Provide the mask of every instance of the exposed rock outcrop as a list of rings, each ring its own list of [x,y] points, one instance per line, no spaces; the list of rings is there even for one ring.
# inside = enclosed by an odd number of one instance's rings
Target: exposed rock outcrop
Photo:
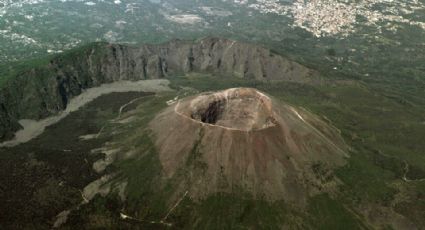
[[[320,81],[318,74],[314,71],[287,59],[259,46],[218,38],[206,38],[195,42],[175,40],[164,44],[156,45],[144,45],[140,47],[133,47],[115,44],[99,43],[84,47],[53,58],[47,65],[36,67],[20,74],[6,83],[0,90],[0,140],[12,137],[14,132],[20,127],[16,120],[23,119],[40,119],[64,109],[71,98],[81,93],[84,89],[119,80],[135,80],[160,78],[190,72],[208,72],[225,76],[235,76],[266,81],[279,80],[316,83]]]

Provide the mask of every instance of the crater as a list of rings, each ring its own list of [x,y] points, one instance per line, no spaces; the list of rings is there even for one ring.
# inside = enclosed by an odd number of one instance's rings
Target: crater
[[[211,93],[207,93],[199,95],[183,105],[179,104],[176,110],[183,115],[186,116],[195,121],[207,124],[226,128],[246,131],[264,129],[275,125],[275,121],[273,112],[271,99],[264,94],[254,89],[248,88],[233,88],[222,91]]]
[[[333,169],[345,164],[346,146],[338,131],[324,122],[317,116],[301,108],[297,108],[251,88],[234,88],[221,91],[209,92],[183,98],[166,108],[151,120],[149,127],[152,132],[165,179],[187,185],[186,190],[191,198],[202,200],[215,193],[234,193],[237,187],[257,198],[273,201],[280,200],[296,205],[305,206],[309,196],[318,194],[322,191],[332,191],[337,188],[338,182],[331,177],[324,180],[314,170],[314,165],[319,163],[325,172],[331,174]]]

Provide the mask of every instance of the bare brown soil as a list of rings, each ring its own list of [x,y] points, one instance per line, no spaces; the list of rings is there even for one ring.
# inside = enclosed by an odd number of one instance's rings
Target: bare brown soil
[[[331,170],[345,163],[346,152],[345,145],[337,130],[324,123],[316,116],[306,111],[275,100],[254,89],[244,88],[235,88],[218,92],[201,94],[193,97],[185,98],[170,106],[157,116],[149,125],[154,133],[161,163],[167,179],[182,179],[183,189],[188,190],[191,197],[196,199],[220,192],[247,192],[255,197],[270,200],[283,200],[303,206],[308,196],[323,191],[333,190],[338,183]],[[181,170],[187,172],[182,176]]]

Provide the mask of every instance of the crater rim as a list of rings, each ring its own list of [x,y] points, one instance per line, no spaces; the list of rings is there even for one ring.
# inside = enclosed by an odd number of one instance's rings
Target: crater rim
[[[276,116],[271,98],[258,90],[253,88],[238,87],[214,92],[205,92],[199,95],[179,100],[175,107],[175,112],[188,119],[206,126],[218,127],[231,130],[248,131],[258,131],[273,127],[277,125]]]

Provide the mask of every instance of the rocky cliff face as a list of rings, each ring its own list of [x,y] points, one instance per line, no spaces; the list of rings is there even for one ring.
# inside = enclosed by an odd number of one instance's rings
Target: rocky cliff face
[[[160,78],[191,72],[207,72],[220,75],[254,79],[265,81],[279,80],[316,83],[320,81],[317,73],[301,65],[275,54],[268,50],[254,45],[224,39],[212,38],[208,38],[193,42],[176,40],[160,45],[144,45],[140,47],[135,47],[113,44],[99,43],[53,58],[47,65],[37,67],[23,73],[8,81],[0,91],[0,140],[11,138],[16,130],[20,128],[17,119],[41,119],[64,109],[70,98],[80,94],[82,90],[105,83],[122,80],[136,80]]]

